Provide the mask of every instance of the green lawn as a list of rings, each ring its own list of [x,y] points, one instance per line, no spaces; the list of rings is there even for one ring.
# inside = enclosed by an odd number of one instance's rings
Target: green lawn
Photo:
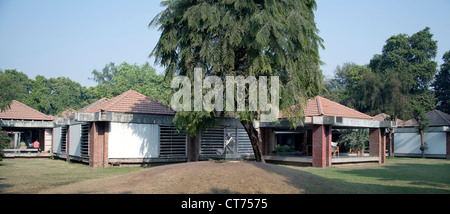
[[[69,163],[62,160],[40,159],[5,159],[0,162],[0,193],[35,193],[47,189],[68,184],[79,182],[85,180],[108,177],[125,174],[134,171],[139,170],[144,168],[134,167],[110,168],[105,168],[95,169],[91,168],[86,165],[77,163]]]
[[[409,193],[450,193],[450,160],[436,159],[406,158],[388,158],[386,164],[380,165],[376,164],[366,165],[343,165],[326,168],[299,167],[275,165],[267,165],[266,169],[267,173],[275,173],[283,178],[278,182],[285,182],[298,188],[303,189],[308,193],[392,193],[404,194]],[[102,182],[104,178],[123,175],[135,171],[145,169],[138,167],[120,167],[93,169],[83,164],[65,162],[61,160],[39,159],[6,159],[0,163],[0,193],[35,193],[61,186],[89,180],[94,180]],[[247,180],[250,184],[255,182],[247,179],[256,179],[256,177],[251,176],[243,178],[237,177],[232,179]],[[202,174],[215,180],[215,175]],[[120,176],[115,180],[122,180]]]
[[[382,165],[375,164],[373,165],[344,165],[327,168],[318,168],[306,167],[302,168],[294,167],[290,167],[301,171],[310,173],[321,178],[321,183],[331,183],[330,185],[335,187],[332,193],[361,193],[410,194],[419,193],[423,194],[436,193],[450,194],[450,160],[438,159],[404,158],[387,158],[387,163]],[[311,192],[328,193],[329,189],[321,189],[320,185],[308,190]]]

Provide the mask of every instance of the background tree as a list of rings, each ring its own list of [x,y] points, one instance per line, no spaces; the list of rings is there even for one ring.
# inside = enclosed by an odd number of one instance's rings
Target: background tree
[[[94,77],[92,79],[96,81],[99,84],[91,90],[92,95],[95,99],[99,99],[103,97],[111,98],[121,94],[126,91],[132,89],[147,96],[163,103],[168,104],[170,92],[171,92],[170,86],[168,82],[164,80],[164,75],[160,75],[156,74],[156,69],[151,66],[148,62],[140,66],[135,64],[132,65],[125,62],[117,66],[111,62],[105,66],[101,73],[95,70],[92,73]]]
[[[192,1],[184,0],[162,1],[167,8],[159,14],[151,21],[150,26],[158,26],[162,33],[158,43],[150,55],[155,57],[155,62],[166,67],[165,76],[170,80],[176,75],[183,75],[193,79],[194,67],[203,68],[204,76],[213,75],[221,77],[223,81],[225,76],[280,76],[280,110],[287,110],[296,104],[298,108],[292,109],[291,114],[287,114],[289,120],[294,124],[301,121],[302,110],[308,98],[318,94],[322,87],[322,75],[319,69],[319,56],[318,49],[322,44],[322,40],[319,36],[314,19],[315,1],[311,0],[300,1],[296,0],[272,1],[267,0],[255,1],[221,0],[214,1],[200,0]],[[204,112],[178,112],[175,121],[179,128],[184,127],[189,135],[194,136],[200,133],[205,126],[214,125],[215,111]],[[248,134],[251,141],[256,160],[264,162],[261,152],[261,138],[253,122],[259,118],[259,112],[231,112],[238,117]]]
[[[338,88],[332,96],[337,97],[339,102],[367,114],[373,115],[381,113],[386,113],[402,119],[412,118],[414,108],[420,108],[427,112],[435,108],[436,102],[434,92],[431,88],[437,69],[437,64],[434,60],[437,50],[437,42],[432,39],[432,35],[428,27],[410,36],[403,34],[394,35],[387,39],[381,54],[375,54],[368,65],[363,66],[352,63],[346,63],[341,67],[337,67],[333,80],[327,80],[327,88],[333,89]],[[328,84],[336,84],[335,86]],[[433,84],[438,84],[437,81]]]
[[[57,115],[69,108],[75,109],[76,110],[81,108],[90,103],[90,96],[86,88],[82,86],[77,82],[65,77],[52,78],[48,79],[41,75],[37,75],[35,80],[30,80],[29,94],[24,103],[37,110],[45,114],[52,115]]]
[[[438,109],[449,114],[450,114],[450,51],[448,51],[443,55],[443,59],[444,63],[440,66],[440,70],[439,72],[436,76],[433,86],[435,91],[435,95],[437,100],[437,109]]]
[[[3,72],[4,71],[0,70],[0,110],[3,111],[9,108],[10,104],[11,104],[12,100],[17,100],[23,102],[28,95],[28,90],[27,92],[29,77],[23,73],[15,70],[15,69],[9,70],[11,69],[7,69]]]

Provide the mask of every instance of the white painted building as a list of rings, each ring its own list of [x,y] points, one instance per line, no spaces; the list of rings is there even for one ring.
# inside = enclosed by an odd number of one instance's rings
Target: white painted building
[[[450,158],[450,115],[437,110],[434,110],[426,114],[431,121],[428,130],[427,128],[424,135],[425,149],[425,157],[446,158]],[[418,124],[413,120],[409,120],[403,124],[401,124],[395,129],[394,138],[394,156],[421,157],[421,152],[420,148],[421,144],[421,137],[416,128],[414,127]]]

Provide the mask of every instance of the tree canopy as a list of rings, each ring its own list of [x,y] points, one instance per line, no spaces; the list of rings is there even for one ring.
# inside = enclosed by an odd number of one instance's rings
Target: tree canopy
[[[443,56],[442,58],[444,62],[440,67],[440,71],[439,72],[436,76],[433,86],[435,91],[436,98],[438,102],[437,105],[437,109],[438,109],[449,114],[450,114],[450,51],[447,51]]]
[[[387,39],[381,54],[376,54],[367,65],[357,65],[353,63],[347,63],[335,70],[335,77],[331,80],[327,80],[327,89],[330,91],[324,96],[335,97],[343,104],[355,108],[360,111],[372,115],[382,113],[386,113],[399,118],[407,119],[413,117],[414,108],[420,108],[426,112],[430,111],[436,107],[435,91],[431,88],[437,71],[437,63],[434,59],[437,52],[437,41],[433,40],[433,34],[430,33],[430,28],[426,28],[410,36],[403,34],[394,35]],[[337,95],[332,93],[337,91]],[[433,84],[437,85],[437,81]]]
[[[204,0],[189,1],[185,0],[174,0],[161,2],[167,8],[159,14],[151,21],[150,26],[157,26],[161,32],[161,36],[156,46],[150,54],[155,57],[157,63],[166,67],[166,78],[171,79],[176,75],[182,75],[193,79],[194,68],[202,68],[205,76],[213,75],[221,77],[224,82],[226,76],[278,76],[280,81],[280,110],[286,110],[295,105],[299,106],[287,115],[291,121],[301,121],[302,108],[306,103],[307,99],[318,94],[322,86],[322,76],[319,66],[320,61],[318,51],[319,47],[323,47],[314,19],[314,11],[316,7],[316,2],[312,0],[289,0],[277,1],[265,0],[255,1],[221,0],[214,1]],[[217,113],[213,111],[194,112],[178,112],[176,116],[182,127],[191,135],[195,135],[201,132],[201,128],[212,122]],[[255,149],[258,139],[256,130],[252,123],[259,118],[258,112],[245,111],[236,113],[250,137],[256,157],[258,153]],[[190,126],[185,126],[188,119]]]

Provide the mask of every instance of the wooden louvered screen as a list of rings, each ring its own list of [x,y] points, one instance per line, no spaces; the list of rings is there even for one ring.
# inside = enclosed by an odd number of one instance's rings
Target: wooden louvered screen
[[[67,137],[67,131],[68,127],[66,126],[62,127],[61,128],[61,136],[60,141],[61,149],[61,153],[66,153]]]
[[[187,155],[187,148],[186,150],[187,139],[185,135],[180,135],[177,131],[175,127],[171,126],[160,126],[160,157],[186,157]]]
[[[89,138],[90,124],[88,123],[81,125],[81,145],[81,158],[89,160]]]
[[[212,158],[219,157],[219,155],[218,151],[224,149],[224,128],[209,128],[201,134],[200,139],[200,156],[204,158]]]
[[[238,152],[242,157],[242,155],[245,156],[253,155],[253,151],[251,143],[247,133],[245,130],[246,129],[238,128],[226,128],[225,131],[225,136],[229,133],[231,133],[232,137],[236,140],[238,147]]]

